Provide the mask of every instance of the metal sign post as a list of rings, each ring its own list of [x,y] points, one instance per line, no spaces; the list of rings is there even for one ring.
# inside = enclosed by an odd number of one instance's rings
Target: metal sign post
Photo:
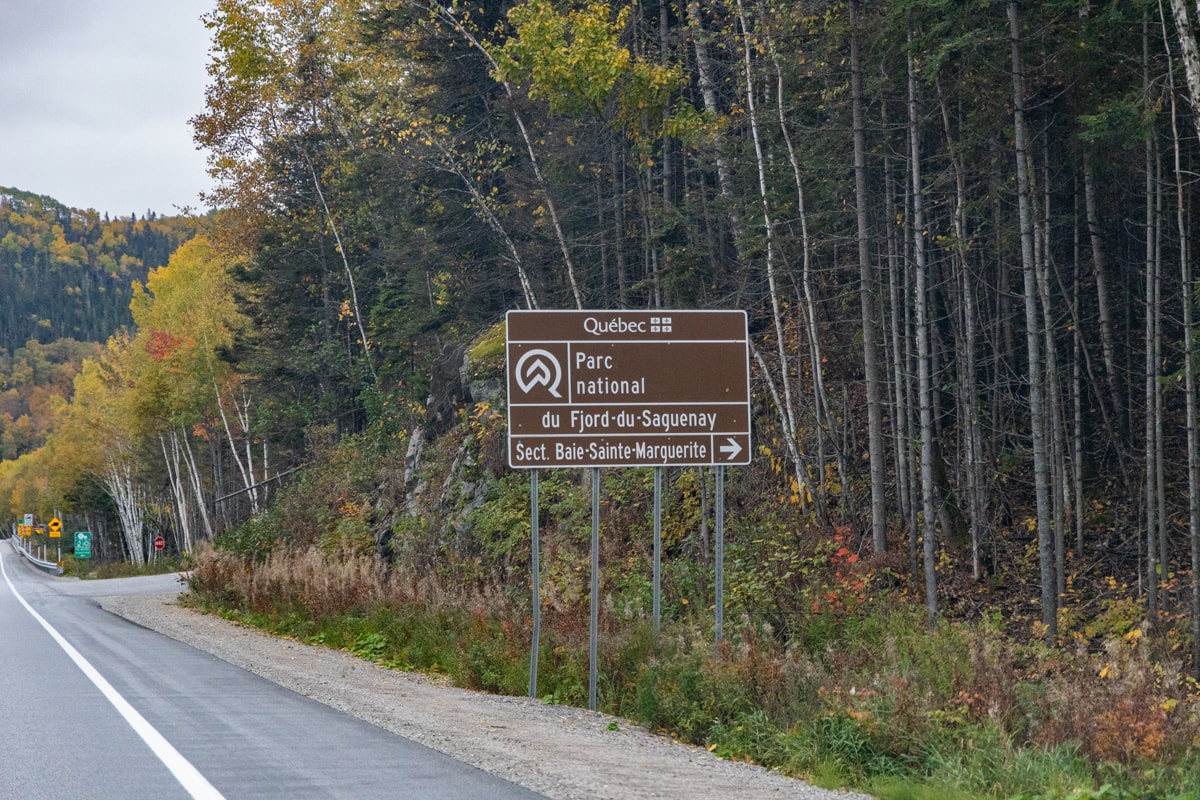
[[[592,517],[591,562],[590,618],[589,627],[590,634],[589,649],[589,710],[595,711],[597,706],[598,662],[598,623],[600,599],[599,580],[599,528],[600,494],[600,468],[594,467],[591,472],[592,482]]]
[[[724,573],[724,526],[725,522],[724,485],[725,475],[723,466],[716,466],[715,548],[715,646],[719,649],[723,636],[724,610],[724,593],[723,589]]]
[[[530,489],[531,517],[531,539],[532,613],[532,639],[529,672],[529,698],[537,698],[537,673],[540,642],[540,562],[539,475],[538,470],[532,470]]]
[[[534,633],[530,663],[530,696],[535,696],[540,614],[536,469],[591,467],[592,510],[589,708],[595,710],[597,702],[599,587],[599,508],[601,467],[655,467],[653,616],[656,633],[661,625],[661,510],[662,468],[666,466],[718,466],[717,641],[723,628],[723,466],[751,463],[748,316],[742,311],[509,311],[506,318],[508,426],[508,462],[511,468],[535,470],[531,484],[534,605]]]
[[[655,635],[659,634],[661,626],[661,570],[662,548],[662,499],[661,501],[663,471],[663,467],[655,467],[653,472],[654,480],[653,540],[652,593],[652,608],[653,624]]]

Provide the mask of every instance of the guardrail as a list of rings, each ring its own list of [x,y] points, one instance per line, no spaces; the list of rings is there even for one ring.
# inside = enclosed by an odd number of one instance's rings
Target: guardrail
[[[39,558],[29,551],[24,547],[19,536],[11,536],[10,539],[15,550],[32,564],[36,567],[54,575],[59,576],[63,575],[63,568],[59,563]]]

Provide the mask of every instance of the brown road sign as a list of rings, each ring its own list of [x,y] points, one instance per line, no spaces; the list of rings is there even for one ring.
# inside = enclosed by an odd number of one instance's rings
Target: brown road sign
[[[750,461],[750,407],[747,321],[744,311],[510,311],[507,316],[507,343],[509,422],[508,459],[513,468],[631,466],[740,465]]]

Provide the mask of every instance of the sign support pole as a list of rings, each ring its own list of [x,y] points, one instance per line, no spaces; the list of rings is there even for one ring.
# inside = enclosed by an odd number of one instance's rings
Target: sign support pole
[[[531,473],[530,497],[531,501],[531,537],[532,559],[531,567],[532,581],[532,639],[529,670],[529,698],[537,698],[537,675],[540,639],[540,561],[539,472],[535,468]]]
[[[748,318],[745,311],[731,310],[510,310],[504,317],[508,421],[507,461],[512,469],[590,468],[592,491],[591,575],[589,621],[589,709],[597,710],[600,592],[600,472],[601,468],[654,467],[653,622],[656,637],[662,628],[662,539],[663,469],[667,467],[717,467],[718,495],[716,601],[716,637],[719,648],[724,622],[724,467],[749,464],[752,457]],[[540,630],[537,477],[531,479],[534,614],[530,663],[530,695],[536,696],[536,672]]]
[[[725,467],[718,465],[716,469],[716,489],[715,556],[715,643],[718,649],[723,637],[724,609],[724,594],[723,590],[724,574],[725,492]]]
[[[654,634],[659,635],[661,624],[661,571],[662,549],[662,489],[663,467],[653,467],[654,484],[653,555],[653,593],[652,606]]]
[[[598,660],[598,623],[600,598],[599,577],[599,529],[600,507],[600,469],[594,466],[591,471],[592,483],[592,527],[591,550],[591,584],[589,638],[589,710],[595,711],[597,707]]]

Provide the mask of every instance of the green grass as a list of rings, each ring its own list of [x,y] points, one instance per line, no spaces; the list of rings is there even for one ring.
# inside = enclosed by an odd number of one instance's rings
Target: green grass
[[[77,559],[71,555],[64,553],[62,557],[64,576],[72,576],[84,579],[106,579],[145,576],[189,571],[192,565],[190,558],[176,557],[160,557],[143,565],[136,565],[130,562],[99,562],[89,559]]]

